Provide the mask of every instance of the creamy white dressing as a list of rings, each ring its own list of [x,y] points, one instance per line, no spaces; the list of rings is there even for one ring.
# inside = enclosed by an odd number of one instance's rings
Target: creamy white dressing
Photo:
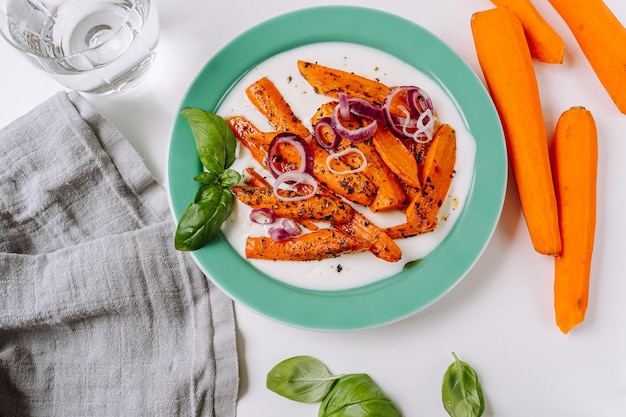
[[[281,53],[260,64],[241,79],[224,100],[217,113],[225,117],[244,115],[262,131],[273,130],[263,116],[254,108],[245,95],[245,88],[262,77],[267,77],[276,85],[299,118],[311,129],[310,118],[317,109],[331,98],[316,94],[297,69],[297,60],[301,59],[340,69],[378,80],[389,86],[414,85],[421,87],[431,96],[440,121],[449,124],[457,131],[457,158],[454,178],[448,195],[439,213],[439,224],[433,232],[396,241],[404,253],[400,262],[391,263],[379,259],[369,252],[343,255],[333,259],[305,262],[248,260],[257,268],[269,276],[291,285],[308,289],[323,290],[337,290],[359,287],[392,276],[401,271],[406,263],[426,257],[445,238],[452,228],[463,208],[473,180],[476,144],[454,102],[434,80],[395,57],[375,49],[353,44],[333,42],[308,45]],[[232,215],[222,227],[223,233],[232,246],[244,257],[246,236],[267,236],[266,227],[252,223],[249,219],[250,208],[238,201]],[[382,228],[406,222],[402,212],[380,214],[371,212],[368,208],[359,207],[360,211]],[[232,168],[240,172],[251,166],[271,179],[270,174],[255,161],[245,147],[240,146],[238,158]]]

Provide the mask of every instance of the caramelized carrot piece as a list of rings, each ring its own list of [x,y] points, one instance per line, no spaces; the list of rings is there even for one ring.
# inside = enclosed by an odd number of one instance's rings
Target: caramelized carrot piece
[[[253,168],[250,167],[245,169],[246,176],[245,183],[251,186],[261,188],[268,188],[272,185],[259,173]],[[313,221],[301,218],[296,221],[309,230],[318,230],[319,228]]]
[[[413,187],[420,188],[419,174],[417,162],[410,150],[395,136],[388,129],[377,129],[372,140],[376,150],[384,162],[395,175],[408,185]]]
[[[368,249],[367,244],[356,239],[338,230],[331,228],[323,228],[316,231],[310,232],[288,240],[277,242],[268,237],[248,237],[246,241],[245,256],[250,259],[280,260],[297,261],[309,261],[325,259],[337,257],[343,254],[363,251]]]
[[[316,194],[304,200],[288,201],[282,201],[275,194],[272,188],[267,187],[261,188],[241,185],[235,186],[230,189],[234,196],[240,201],[253,208],[266,208],[270,209],[279,217],[286,217],[296,220],[305,219],[330,222],[335,223],[344,223],[351,219],[355,211],[349,204],[337,198],[333,198],[323,194]],[[283,194],[290,197],[296,196],[298,192],[283,190]]]
[[[439,210],[448,193],[454,172],[454,168],[456,160],[456,137],[454,129],[449,125],[443,124],[436,132],[424,162],[424,172],[425,180],[422,188],[413,199],[406,210],[407,222],[422,231],[431,230],[436,223]]]
[[[309,130],[303,125],[301,121],[291,108],[273,82],[269,78],[264,77],[251,84],[246,90],[246,94],[250,100],[276,130],[291,132],[303,138],[307,138],[310,134]]]
[[[366,177],[360,173],[336,174],[329,170],[326,165],[327,153],[324,149],[316,145],[312,139],[309,131],[295,115],[276,86],[266,77],[254,83],[247,89],[250,98],[253,103],[264,115],[273,127],[280,130],[294,133],[309,141],[313,155],[313,168],[311,173],[322,186],[351,201],[368,207],[375,197],[376,189],[375,185]],[[289,154],[281,154],[286,163],[294,163],[300,159],[295,151],[289,146],[285,148],[293,152]],[[348,171],[351,167],[340,161],[335,161],[335,171]],[[259,138],[259,135],[253,135],[252,139]],[[266,149],[270,149],[268,143]]]
[[[402,257],[402,252],[398,245],[379,227],[365,216],[355,210],[353,217],[346,223],[334,225],[336,228],[353,237],[359,241],[367,244],[369,251],[379,258],[389,262],[397,262]]]
[[[227,122],[230,128],[233,132],[235,136],[244,146],[250,150],[254,159],[263,166],[266,166],[266,160],[270,144],[275,132],[268,133],[262,132],[251,122],[246,118],[238,116],[227,119]]]
[[[390,91],[389,87],[380,82],[357,75],[353,73],[332,68],[310,62],[298,60],[298,69],[302,75],[318,94],[334,97],[338,97],[339,93],[346,93],[350,96],[365,99],[373,103],[381,104]]]
[[[366,163],[366,167],[362,172],[377,188],[376,195],[369,207],[374,212],[383,212],[405,208],[409,200],[399,179],[389,168],[384,162],[378,153],[370,140],[355,143],[342,139],[337,147],[337,151],[342,151],[352,147],[361,151],[365,157]],[[313,126],[319,120],[324,117],[330,117],[333,109],[337,104],[337,102],[331,101],[321,106],[312,118],[311,122]],[[359,167],[363,162],[361,156],[350,153],[347,159],[343,159],[347,164],[353,168]],[[344,122],[345,127],[354,128],[358,127],[358,121],[352,117],[350,120]],[[326,137],[328,132],[324,132]],[[330,137],[327,141],[331,141]]]

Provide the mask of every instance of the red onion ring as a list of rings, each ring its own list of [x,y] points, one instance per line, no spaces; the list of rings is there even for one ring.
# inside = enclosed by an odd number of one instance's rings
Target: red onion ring
[[[318,189],[318,182],[309,174],[304,172],[292,171],[286,171],[278,176],[274,182],[273,187],[273,191],[277,198],[283,201],[298,201],[307,199],[316,193]],[[279,192],[283,184],[292,184],[292,187],[299,184],[303,184],[310,185],[313,190],[306,194],[300,194],[293,197],[286,197],[280,194]]]
[[[288,144],[294,147],[298,152],[300,159],[298,166],[299,167],[292,171],[309,173],[312,169],[313,163],[313,156],[309,144],[302,138],[294,134],[285,132],[276,135],[271,141],[266,161],[266,164],[269,170],[275,178],[281,175],[284,171],[279,170],[274,163],[277,156],[278,146],[281,144]]]
[[[271,209],[267,208],[256,208],[251,211],[249,217],[253,223],[262,224],[271,224],[275,222],[275,214]]]
[[[337,105],[333,110],[331,118],[331,125],[337,134],[352,142],[361,142],[371,137],[376,130],[378,125],[377,120],[374,120],[367,125],[354,129],[348,129],[342,124],[339,118],[340,105]]]
[[[269,236],[272,240],[280,242],[283,241],[290,239],[292,237],[284,228],[278,227],[272,227],[274,228],[269,228],[267,231]]]
[[[375,106],[367,100],[360,98],[350,98],[349,100],[350,112],[358,117],[365,118],[369,120],[376,120],[380,122],[384,122],[384,119],[381,108]]]
[[[338,94],[339,104],[339,114],[343,120],[348,120],[350,116],[350,105],[347,93],[341,92]]]
[[[297,222],[296,222],[292,219],[287,218],[283,218],[281,222],[282,228],[290,235],[294,237],[300,235],[302,231],[300,227]]]
[[[401,86],[392,89],[383,102],[382,111],[386,126],[395,136],[402,139],[411,138],[417,141],[422,141],[418,138],[432,138],[432,133],[428,131],[434,126],[434,116],[432,113],[432,101],[425,91],[416,86]],[[404,109],[406,113],[405,117],[399,117],[391,112],[391,107],[394,97],[402,92],[406,92],[406,99],[409,110]],[[430,115],[429,119],[425,124],[423,115],[429,113]],[[407,128],[417,129],[410,133]],[[424,107],[423,111],[419,110]]]
[[[326,160],[326,165],[331,173],[342,175],[340,174],[348,174],[357,173],[362,171],[366,168],[367,164],[367,160],[363,152],[359,149],[350,147],[334,153],[329,154]],[[342,156],[350,153],[358,153],[361,157],[363,162],[359,167],[343,171],[338,171],[332,168],[331,163],[331,159],[338,159]]]
[[[317,121],[314,127],[314,136],[317,142],[322,148],[327,149],[332,149],[336,148],[340,141],[340,137],[333,128],[330,117],[324,117]],[[325,142],[322,130],[327,127],[332,133],[334,139],[330,142]]]

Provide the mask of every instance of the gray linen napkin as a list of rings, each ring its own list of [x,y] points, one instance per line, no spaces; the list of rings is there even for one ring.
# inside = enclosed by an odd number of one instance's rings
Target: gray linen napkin
[[[169,416],[234,416],[239,383],[233,303],[206,278],[188,256],[173,249],[173,225],[165,192],[151,177],[139,156],[117,129],[94,110],[78,93],[59,93],[0,131],[0,416]]]

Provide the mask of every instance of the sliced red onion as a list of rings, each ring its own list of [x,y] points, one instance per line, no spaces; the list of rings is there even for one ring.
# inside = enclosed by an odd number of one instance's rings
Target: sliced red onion
[[[293,237],[283,228],[279,227],[272,227],[267,230],[269,236],[272,240],[280,242],[284,241],[289,239]]]
[[[429,95],[422,89],[418,87],[414,87],[407,90],[407,102],[410,111],[413,117],[417,117],[428,110],[433,111],[433,106],[432,101]]]
[[[275,178],[281,175],[284,171],[279,170],[274,163],[277,154],[279,144],[287,144],[293,146],[298,152],[300,159],[298,166],[299,167],[292,171],[299,172],[310,172],[313,165],[313,156],[309,144],[303,138],[291,133],[286,132],[277,134],[271,141],[267,157],[266,164],[269,170]]]
[[[350,106],[348,96],[346,93],[342,92],[341,91],[338,95],[339,103],[339,114],[343,120],[348,120],[350,117]]]
[[[292,171],[288,171],[280,174],[276,179],[273,185],[273,191],[277,198],[283,201],[298,201],[310,198],[313,195],[318,191],[318,182],[310,174],[302,172]],[[303,184],[311,186],[311,191],[306,194],[301,194],[291,197],[282,196],[279,192],[281,188],[284,184],[290,184],[292,188],[299,184]]]
[[[267,208],[256,208],[251,211],[249,216],[251,221],[258,224],[271,224],[275,222],[275,214],[271,209]]]
[[[339,111],[340,107],[338,104],[333,110],[331,118],[331,125],[337,134],[352,142],[361,142],[371,137],[377,129],[377,122],[375,119],[367,125],[354,129],[346,128],[341,122],[339,118]]]
[[[331,119],[330,117],[324,117],[316,122],[314,129],[314,136],[318,144],[322,147],[326,149],[332,149],[336,148],[339,143],[341,138],[335,131],[332,126]],[[331,131],[334,139],[330,142],[325,141],[323,131],[326,128]]]
[[[357,173],[362,171],[366,168],[367,164],[367,160],[364,154],[360,149],[356,148],[347,148],[340,151],[329,154],[326,160],[326,164],[329,170],[330,171],[335,174],[346,174]],[[333,159],[338,159],[342,156],[349,154],[350,153],[358,153],[361,157],[363,162],[359,167],[343,171],[339,171],[332,168],[331,163]]]
[[[383,114],[381,108],[375,106],[367,100],[360,98],[350,98],[349,100],[350,112],[358,117],[365,118],[369,120],[376,120],[380,122],[384,122]]]
[[[298,224],[297,222],[292,219],[287,218],[283,218],[281,222],[282,227],[290,236],[294,237],[300,235],[302,232],[301,228]]]
[[[432,139],[432,133],[435,123],[435,117],[432,111],[432,101],[428,95],[423,90],[418,87],[412,86],[401,86],[391,90],[384,100],[382,110],[387,128],[397,137],[402,139],[411,138],[417,141],[427,141]],[[403,92],[406,93],[407,104],[409,108],[399,107],[405,114],[403,118],[391,112],[391,106],[395,96]],[[420,111],[421,107],[425,110]],[[409,132],[409,128],[413,130]]]

